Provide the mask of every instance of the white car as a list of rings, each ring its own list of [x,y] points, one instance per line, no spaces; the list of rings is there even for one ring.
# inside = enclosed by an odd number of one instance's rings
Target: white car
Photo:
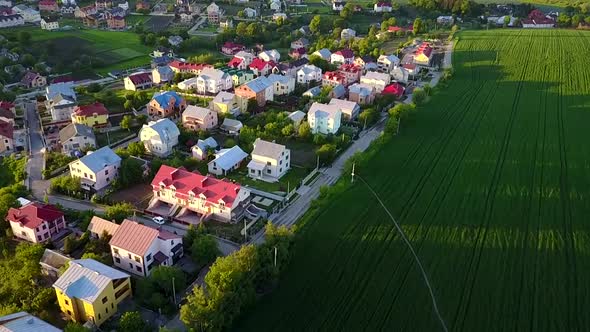
[[[153,222],[155,222],[157,224],[161,225],[165,224],[165,219],[159,216],[157,216],[152,218]]]

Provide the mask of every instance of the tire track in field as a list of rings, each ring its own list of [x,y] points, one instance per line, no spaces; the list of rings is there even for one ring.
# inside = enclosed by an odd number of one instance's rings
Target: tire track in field
[[[480,231],[476,239],[475,246],[471,262],[468,269],[468,272],[472,271],[472,266],[474,266],[473,271],[473,277],[470,283],[466,280],[465,285],[469,284],[461,294],[460,299],[460,303],[465,302],[464,310],[461,309],[461,303],[451,326],[460,326],[459,330],[464,330],[466,319],[471,303],[471,297],[477,278],[477,274],[487,235],[494,208],[496,196],[503,167],[510,142],[514,121],[516,117],[518,103],[520,99],[520,93],[523,87],[523,83],[531,61],[525,61],[524,68],[521,73],[513,103],[510,113],[501,148],[493,174],[488,193],[484,204],[485,210],[483,220],[485,221],[480,226]],[[533,34],[529,34],[528,44],[531,43]],[[481,243],[478,251],[477,247],[477,243]],[[469,278],[470,273],[467,273],[467,278]],[[464,313],[460,315],[460,311],[464,311]]]

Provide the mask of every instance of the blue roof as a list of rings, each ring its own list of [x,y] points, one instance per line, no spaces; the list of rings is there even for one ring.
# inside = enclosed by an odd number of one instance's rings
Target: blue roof
[[[229,149],[223,149],[218,152],[214,161],[220,168],[224,170],[228,170],[235,166],[238,163],[244,159],[249,155],[242,150],[237,145]]]
[[[164,107],[168,105],[172,97],[175,99],[175,107],[179,107],[182,99],[182,97],[178,95],[175,91],[166,91],[164,92],[156,92],[153,97],[160,106]]]
[[[101,170],[107,166],[121,162],[121,158],[109,147],[104,147],[90,153],[78,160],[95,173]]]

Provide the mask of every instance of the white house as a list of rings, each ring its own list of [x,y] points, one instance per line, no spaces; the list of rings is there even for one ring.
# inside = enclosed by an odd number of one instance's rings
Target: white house
[[[178,88],[185,91],[188,90],[192,90],[197,88],[197,85],[198,77],[194,77],[185,80],[178,83]]]
[[[180,132],[177,126],[169,118],[164,118],[156,121],[150,121],[147,125],[143,125],[139,133],[140,140],[144,145],[147,151],[152,154],[161,157],[169,156],[173,149],[178,143],[178,139]]]
[[[344,49],[342,50],[341,50],[331,54],[331,57],[330,62],[333,64],[350,64],[354,63],[354,53],[352,50],[348,49]]]
[[[218,69],[206,68],[201,71],[201,73],[197,79],[197,93],[202,94],[216,94],[222,91],[229,90],[233,88],[233,81],[231,76],[227,73]]]
[[[391,73],[390,73],[394,81],[400,82],[403,83],[407,83],[409,79],[409,71],[404,68],[401,66],[397,66],[392,69]]]
[[[312,53],[312,55],[318,56],[324,60],[329,61],[331,61],[332,52],[328,49],[327,48],[323,48]]]
[[[86,155],[79,159],[74,161],[69,164],[70,176],[80,178],[82,184],[82,188],[86,190],[92,190],[99,191],[112,183],[118,176],[118,170],[121,164],[121,159],[110,147],[104,147],[94,151],[89,151]]]
[[[253,178],[262,180],[268,182],[277,182],[290,168],[290,150],[285,148],[285,146],[257,138],[253,144],[254,148],[251,154],[252,159],[248,165],[248,175]]]
[[[374,87],[377,93],[381,93],[390,82],[390,75],[386,73],[372,72],[368,72],[363,76],[361,76],[360,82],[368,85]]]
[[[307,113],[308,123],[313,134],[314,133],[329,134],[333,134],[337,133],[340,127],[341,120],[342,114],[340,108],[334,105],[328,105],[314,102]]]
[[[41,21],[41,19],[40,12],[23,4],[20,4],[13,7],[12,6],[12,10],[16,13],[22,16],[25,23],[37,23]]]
[[[351,101],[332,98],[329,103],[328,105],[332,105],[338,107],[340,110],[345,119],[350,120],[352,120],[356,118],[360,112],[360,106],[355,102]]]
[[[280,59],[280,54],[276,49],[272,49],[272,50],[263,51],[258,54],[258,57],[264,61],[268,62],[271,61],[278,62]]]
[[[41,27],[42,30],[46,30],[51,31],[59,29],[59,23],[57,20],[48,18],[43,18],[40,23]]]
[[[240,147],[236,145],[231,148],[223,149],[219,150],[215,155],[215,159],[208,163],[208,169],[209,173],[221,176],[229,174],[230,172],[239,168],[243,160],[248,156]]]
[[[252,53],[244,51],[240,51],[234,55],[235,58],[239,58],[242,59],[246,67],[247,67],[251,64],[255,57]]]
[[[202,130],[206,131],[212,129],[217,126],[218,122],[218,113],[208,108],[201,107],[193,105],[189,105],[182,113],[182,124],[184,128],[191,130]]]
[[[297,71],[297,83],[302,84],[308,84],[312,82],[321,82],[322,80],[322,70],[319,68],[313,65],[304,65],[302,68]]]
[[[17,14],[12,14],[10,15],[0,15],[0,28],[7,28],[24,25],[25,22],[23,17],[21,15]]]
[[[243,11],[246,18],[255,18],[257,16],[257,12],[256,10],[249,7],[248,7],[243,10]]]
[[[395,68],[393,67],[399,66],[400,62],[400,60],[397,56],[393,55],[380,55],[377,61],[378,68],[378,72],[379,71],[383,73],[389,73]]]
[[[374,4],[373,8],[375,13],[391,12],[392,10],[392,6],[390,3],[386,2],[378,2]]]
[[[355,36],[356,38],[356,31],[352,29],[348,28],[346,28],[341,31],[341,40],[349,40],[354,38]]]
[[[287,15],[284,13],[274,13],[272,17],[272,18],[274,21],[278,21],[280,19],[285,20],[287,19]]]
[[[346,4],[346,2],[345,1],[333,0],[332,1],[332,7],[333,11],[342,11],[344,8]]]
[[[89,148],[95,148],[97,144],[95,135],[91,127],[81,124],[75,123],[71,123],[60,130],[59,135],[61,150],[63,154],[72,155],[74,152]]]
[[[193,158],[200,160],[203,160],[207,159],[209,149],[210,150],[215,149],[218,147],[218,143],[216,141],[213,137],[210,137],[204,140],[199,139],[195,145],[191,148],[191,150]]]
[[[279,0],[271,0],[270,5],[270,9],[276,12],[280,12],[281,10],[281,4]]]
[[[268,76],[268,78],[274,86],[274,95],[287,95],[293,92],[295,88],[295,78],[290,76],[286,76],[280,75],[272,74]]]
[[[72,113],[77,105],[77,100],[76,93],[74,92],[72,83],[58,83],[56,84],[52,84],[46,87],[46,100],[45,104],[51,115],[54,121],[63,121],[71,119]]]

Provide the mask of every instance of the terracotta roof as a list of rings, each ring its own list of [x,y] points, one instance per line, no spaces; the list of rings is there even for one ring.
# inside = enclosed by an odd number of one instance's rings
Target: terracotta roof
[[[416,64],[403,64],[403,66],[402,67],[406,69],[415,70],[416,68]]]
[[[423,54],[428,57],[430,56],[433,50],[429,43],[422,43],[415,53],[416,55]]]
[[[24,227],[34,229],[40,225],[43,221],[52,221],[64,216],[62,212],[54,206],[34,202],[19,208],[11,208],[8,213],[5,219],[14,222],[18,222],[22,223]]]
[[[88,105],[78,106],[74,109],[74,114],[77,116],[93,116],[94,114],[101,115],[108,115],[109,112],[103,104],[98,102],[96,102]]]
[[[342,73],[338,72],[336,72],[328,71],[323,74],[323,78],[328,80],[337,81],[344,81],[345,79],[344,75]]]
[[[15,104],[11,102],[5,101],[0,101],[0,109],[9,110],[11,110],[11,108],[15,107]]]
[[[15,114],[10,110],[10,107],[3,107],[2,103],[4,103],[5,102],[0,102],[0,117],[8,118],[9,119],[13,119],[15,118]]]
[[[0,121],[0,136],[12,139],[14,136],[14,128],[12,124],[8,122],[1,120]]]
[[[234,57],[228,62],[228,66],[234,68],[238,66],[238,65],[242,63],[243,59],[242,58]]]
[[[119,227],[119,225],[115,223],[96,216],[93,216],[90,222],[87,230],[92,233],[96,233],[99,237],[101,236],[105,230],[109,235],[113,236]]]
[[[213,68],[213,66],[209,64],[189,63],[176,60],[173,61],[169,63],[169,67],[174,68],[180,70],[193,70],[200,71],[206,68]]]
[[[339,71],[347,72],[352,73],[356,73],[361,71],[361,67],[353,63],[351,64],[343,64],[339,67]]]
[[[158,230],[145,226],[133,221],[125,219],[113,236],[109,244],[143,257],[144,255],[159,234]]]
[[[26,73],[21,80],[21,82],[28,85],[32,83],[39,75],[38,73],[29,71],[29,72]]]
[[[205,176],[196,173],[190,172],[183,168],[176,168],[165,165],[162,165],[152,182],[152,186],[156,191],[162,185],[166,188],[175,188],[175,196],[179,198],[187,198],[191,192],[195,197],[201,196],[205,198],[208,203],[215,204],[219,204],[222,200],[227,207],[231,207],[236,198],[241,187],[239,184],[233,183],[223,180],[219,180],[213,177]]]
[[[152,79],[149,73],[137,73],[129,76],[129,78],[134,85],[141,84],[152,81]]]

